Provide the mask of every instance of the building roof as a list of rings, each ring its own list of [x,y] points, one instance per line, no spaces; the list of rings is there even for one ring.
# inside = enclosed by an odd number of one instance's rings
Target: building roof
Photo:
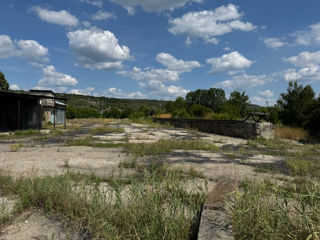
[[[31,93],[39,95],[55,96],[56,96],[56,92],[55,94],[52,90],[40,90],[33,89],[29,90]]]
[[[62,100],[66,101],[68,99],[64,98],[56,97],[55,93],[51,91],[55,96],[50,96],[43,94],[43,95],[38,93],[38,94],[31,92],[20,92],[8,91],[4,91],[0,90],[0,96],[16,97],[21,98],[44,98],[49,99]]]

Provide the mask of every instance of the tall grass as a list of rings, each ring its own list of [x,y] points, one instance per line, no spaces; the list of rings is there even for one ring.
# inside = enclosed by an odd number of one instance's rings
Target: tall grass
[[[59,214],[69,221],[73,226],[89,234],[95,239],[188,239],[192,233],[193,219],[199,212],[205,196],[203,190],[192,193],[187,192],[181,183],[182,176],[176,171],[150,171],[145,169],[143,180],[132,179],[130,187],[125,192],[122,184],[115,185],[112,189],[104,189],[89,177],[85,181],[83,176],[78,177],[74,174],[68,173],[62,176],[50,177],[20,178],[15,180],[6,176],[0,176],[0,186],[4,193],[12,193],[18,195],[19,200],[16,206],[16,212],[20,212],[29,207],[38,207],[43,209],[48,213]],[[87,189],[90,182],[90,190]]]
[[[278,138],[281,138],[293,140],[304,140],[308,138],[308,132],[301,128],[294,128],[286,126],[276,126],[274,130],[274,136]]]
[[[287,189],[271,184],[267,181],[261,183],[245,181],[243,185],[243,193],[236,192],[233,196],[231,211],[232,217],[233,228],[235,235],[235,239],[273,239],[277,240],[292,239],[319,239],[320,235],[320,183],[310,183],[303,194],[292,192],[288,192]]]

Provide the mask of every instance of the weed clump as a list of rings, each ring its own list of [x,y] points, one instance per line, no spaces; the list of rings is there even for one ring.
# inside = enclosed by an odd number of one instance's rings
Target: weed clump
[[[232,195],[231,213],[233,228],[235,235],[235,239],[275,239],[279,240],[286,239],[319,239],[320,225],[320,187],[319,183],[311,183],[303,194],[290,191],[286,188],[270,183],[270,181],[264,181],[259,183],[246,180],[242,185],[243,192],[237,191]]]
[[[20,143],[17,144],[12,144],[10,145],[10,149],[12,152],[16,152],[24,146]]]
[[[184,177],[180,175],[180,171],[171,171],[162,167],[152,171],[144,169],[143,179],[138,179],[134,176],[130,181],[130,185],[121,181],[106,185],[101,183],[105,181],[92,175],[86,176],[68,172],[61,176],[34,177],[30,178],[23,177],[16,179],[6,176],[0,176],[0,187],[4,193],[17,195],[19,199],[14,209],[17,214],[30,207],[42,208],[47,213],[58,214],[66,219],[75,227],[80,229],[96,239],[160,239],[188,239],[191,234],[193,223],[193,218],[198,215],[205,198],[205,189],[190,193],[186,190],[181,181]]]

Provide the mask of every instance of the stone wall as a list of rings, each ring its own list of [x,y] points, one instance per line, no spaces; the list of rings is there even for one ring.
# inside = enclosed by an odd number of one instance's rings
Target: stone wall
[[[258,137],[263,137],[267,139],[273,138],[273,134],[274,124],[266,122],[258,123],[253,122],[249,121],[243,122],[244,121],[221,120],[194,119],[168,119],[154,118],[154,121],[164,124],[168,123],[176,127],[196,129],[202,132],[214,133],[215,134],[227,136],[243,138],[248,139],[254,139]]]

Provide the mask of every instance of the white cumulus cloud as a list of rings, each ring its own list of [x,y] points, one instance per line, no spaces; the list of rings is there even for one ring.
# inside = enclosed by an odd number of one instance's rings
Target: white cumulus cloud
[[[172,56],[171,54],[162,52],[162,53],[157,54],[156,58],[158,62],[165,66],[169,70],[180,72],[190,72],[194,69],[192,68],[201,67],[201,65],[199,62],[195,61],[187,61],[179,60]]]
[[[164,99],[173,99],[179,96],[185,96],[189,91],[180,86],[172,85],[167,83],[175,82],[179,81],[182,74],[187,72],[191,72],[194,68],[202,66],[196,61],[186,61],[178,59],[168,53],[162,53],[157,54],[156,58],[158,62],[165,66],[167,68],[146,68],[142,69],[137,67],[133,67],[132,71],[121,71],[117,73],[131,78],[138,81],[139,86],[149,91],[151,96]]]
[[[77,17],[76,17],[65,10],[56,11],[50,10],[46,8],[42,8],[38,6],[35,6],[30,9],[35,12],[36,12],[39,18],[44,21],[47,22],[56,24],[61,25],[73,27],[78,25],[78,21]]]
[[[238,75],[228,80],[223,81],[217,84],[216,85],[216,86],[230,89],[235,90],[240,90],[249,89],[253,88],[257,86],[261,86],[265,84],[269,81],[268,77],[265,75],[253,75],[241,74],[243,75]]]
[[[306,52],[301,52],[301,53],[295,56],[292,56],[288,58],[283,58],[284,61],[291,63],[296,66],[310,66],[318,64],[320,64],[320,51],[312,52],[304,51]]]
[[[38,43],[37,41],[33,40],[14,40],[14,41],[9,37],[11,36],[4,35],[0,35],[0,58],[8,58],[17,57],[25,59],[30,63],[37,65],[41,64],[40,63],[49,61],[48,52],[48,48],[45,47]]]
[[[133,15],[135,11],[135,7],[140,6],[142,7],[142,9],[148,12],[160,12],[164,10],[174,10],[174,9],[182,7],[189,3],[196,2],[196,3],[200,3],[203,1],[201,0],[109,0],[112,2],[119,4],[127,10],[130,15]]]
[[[17,43],[18,51],[18,55],[21,57],[26,59],[31,62],[42,62],[49,61],[48,54],[48,48],[44,47],[36,41],[32,40],[19,40]]]
[[[292,64],[297,67],[296,69],[292,68],[283,71],[283,76],[285,81],[305,81],[310,82],[319,81],[320,79],[320,51],[312,52],[305,51],[295,56],[292,56],[288,58],[283,58],[283,60]]]
[[[253,62],[249,60],[245,57],[236,51],[234,51],[227,54],[224,54],[220,57],[207,59],[206,62],[211,65],[211,69],[208,73],[215,74],[216,74],[224,72],[228,72],[230,73],[248,68],[252,65]]]
[[[319,81],[320,79],[320,69],[318,65],[314,65],[310,66],[306,66],[299,69],[289,69],[285,70],[283,76],[286,82],[287,81],[310,81],[308,82]]]
[[[269,48],[271,48],[276,49],[284,46],[288,44],[287,42],[280,40],[282,39],[276,38],[267,38],[263,40],[264,44]]]
[[[95,28],[90,29],[78,30],[72,32],[68,32],[67,36],[69,40],[69,45],[76,54],[79,60],[83,63],[85,67],[93,69],[105,70],[118,69],[122,67],[122,61],[130,59],[130,51],[128,47],[119,45],[118,40],[112,32],[99,29]]]
[[[46,67],[45,67],[41,70],[43,70],[43,76],[39,81],[39,86],[45,87],[50,86],[57,86],[61,87],[74,86],[78,84],[77,79],[69,75],[56,71],[55,67],[51,65]]]
[[[137,67],[133,67],[132,71],[129,72],[129,76],[134,79],[139,81],[143,81],[154,80],[162,82],[175,82],[179,80],[180,76],[180,72],[170,70],[166,69],[151,69],[147,68],[143,69]]]
[[[227,4],[229,5],[219,7],[214,10],[205,10],[197,12],[190,12],[183,15],[182,17],[169,20],[170,25],[169,30],[172,34],[176,35],[181,34],[185,34],[190,37],[195,37],[204,39],[207,43],[218,44],[218,40],[217,37],[231,32],[235,30],[244,31],[250,31],[255,30],[256,26],[249,22],[243,22],[240,20],[244,14],[238,11],[238,7],[233,4]]]

